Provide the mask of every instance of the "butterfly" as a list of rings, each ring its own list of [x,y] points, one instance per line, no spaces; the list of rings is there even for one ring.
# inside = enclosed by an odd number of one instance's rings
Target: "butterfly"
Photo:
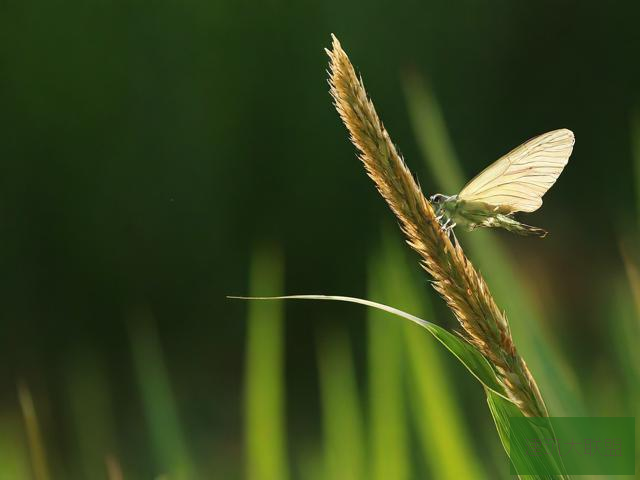
[[[542,197],[556,181],[566,165],[572,152],[575,141],[574,133],[567,129],[559,129],[532,138],[496,161],[477,175],[456,195],[449,196],[441,194],[432,195],[430,199],[443,230],[448,233],[456,226],[464,227],[470,231],[480,227],[503,228],[519,235],[543,237],[547,234],[546,230],[519,222],[512,217],[515,212],[535,212],[542,204]]]

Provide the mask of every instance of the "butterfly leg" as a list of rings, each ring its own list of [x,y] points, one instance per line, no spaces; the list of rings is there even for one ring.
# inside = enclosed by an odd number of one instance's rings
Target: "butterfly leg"
[[[455,232],[452,228],[450,231],[450,233],[453,237],[453,242],[455,245],[459,244],[459,242],[455,234]]]
[[[452,233],[455,239],[454,227],[455,228],[457,224],[456,222],[452,222],[447,226],[446,231],[447,235],[448,233],[449,238],[451,238]]]
[[[454,227],[458,224],[450,219],[447,219],[446,223],[445,224],[441,226],[442,231],[447,234],[447,235],[450,239],[454,228]],[[454,238],[457,243],[457,238],[455,238],[455,232],[454,234]]]

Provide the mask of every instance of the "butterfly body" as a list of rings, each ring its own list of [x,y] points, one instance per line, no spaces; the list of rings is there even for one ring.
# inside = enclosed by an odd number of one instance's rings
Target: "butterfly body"
[[[436,209],[436,214],[447,219],[442,223],[446,231],[458,226],[468,231],[472,231],[478,228],[502,228],[517,234],[527,236],[535,236],[542,237],[546,236],[547,232],[540,228],[527,225],[516,220],[508,213],[501,213],[501,209],[495,207],[483,202],[477,202],[467,201],[459,199],[457,195],[449,196],[441,196],[445,198],[441,201]]]
[[[536,137],[526,142],[499,159],[475,177],[456,195],[449,196],[440,194],[433,195],[430,200],[445,231],[449,231],[456,226],[460,226],[470,231],[479,228],[502,228],[520,235],[544,237],[547,233],[545,230],[519,222],[512,217],[515,212],[533,212],[542,205],[542,197],[555,182],[567,163],[574,144],[574,136],[570,130],[560,129]]]

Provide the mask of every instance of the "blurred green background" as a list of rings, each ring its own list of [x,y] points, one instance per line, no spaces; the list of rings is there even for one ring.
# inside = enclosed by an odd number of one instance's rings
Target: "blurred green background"
[[[511,321],[515,339],[554,414],[635,416],[640,403],[638,341],[640,282],[636,267],[640,169],[640,70],[637,2],[538,1],[534,2],[267,2],[11,1],[0,2],[0,350],[0,479],[201,478],[505,478],[509,469],[479,384],[423,330],[359,307],[331,303],[249,304],[225,299],[228,294],[327,293],[365,297],[402,308],[453,329],[456,322],[434,293],[399,235],[392,215],[364,173],[328,96],[325,48],[335,32],[360,73],[386,126],[426,193],[451,193],[484,166],[528,138],[562,126],[574,130],[577,143],[571,160],[540,211],[521,219],[552,232],[544,241],[479,232],[460,238]]]

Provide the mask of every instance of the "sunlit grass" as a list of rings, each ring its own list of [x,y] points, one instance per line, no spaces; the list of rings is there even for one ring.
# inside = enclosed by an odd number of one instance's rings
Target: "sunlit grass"
[[[30,457],[25,436],[24,424],[23,419],[19,418],[18,415],[6,412],[0,413],[0,480],[30,480],[34,479],[30,463]]]
[[[33,475],[35,480],[47,480],[51,479],[46,450],[33,398],[30,390],[24,382],[19,382],[18,387],[18,397],[23,416],[29,447]]]
[[[636,198],[636,230],[640,232],[640,110],[636,109],[631,119],[630,137],[634,174],[634,183]]]
[[[368,372],[370,412],[371,478],[377,480],[385,480],[391,478],[400,480],[411,478],[408,421],[406,409],[407,401],[405,393],[406,363],[404,353],[403,330],[404,325],[388,314],[377,310],[370,309],[367,314],[369,367]],[[388,303],[393,303],[386,293],[386,284],[390,279],[386,276],[381,264],[385,259],[376,254],[372,256],[369,269],[369,298]]]
[[[284,363],[284,315],[282,303],[253,303],[249,305],[247,329],[247,342],[245,358],[245,392],[244,390],[246,477],[250,480],[267,480],[275,478],[286,480],[288,476],[288,459],[286,449]],[[283,281],[283,259],[280,251],[274,247],[261,247],[254,252],[250,274],[250,291],[256,293],[281,294]]]
[[[319,367],[322,420],[324,444],[324,473],[326,479],[339,480],[356,480],[367,478],[364,423],[362,413],[363,409],[358,392],[350,342],[345,330],[322,331],[318,338],[318,363]]]

